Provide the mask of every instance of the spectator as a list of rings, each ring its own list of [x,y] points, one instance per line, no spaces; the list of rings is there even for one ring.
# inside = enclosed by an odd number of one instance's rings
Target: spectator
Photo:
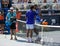
[[[16,12],[12,11],[15,9],[12,7],[10,8],[10,12],[8,12],[7,17],[8,18],[6,18],[9,23],[10,27],[11,37],[11,41],[13,39],[12,35],[14,34],[15,38],[15,40],[17,40],[16,35],[16,30],[15,32],[16,28]]]
[[[22,14],[20,10],[17,10],[17,14],[16,17],[19,21],[21,18],[21,16]],[[18,32],[18,20],[16,23],[16,32]]]
[[[28,3],[32,3],[31,0],[29,0]]]
[[[17,10],[17,13],[16,18],[19,20],[20,19],[22,14],[20,10]]]
[[[47,3],[47,0],[44,0],[43,3]]]
[[[40,24],[41,24],[42,17],[41,10],[40,6],[38,6],[35,4],[34,6],[36,10],[36,14],[37,12],[35,23]],[[39,32],[40,31],[36,30],[36,28],[34,28],[34,32],[36,33],[36,41],[40,41],[41,38],[39,36]]]
[[[18,0],[17,4],[18,3],[21,3],[22,1],[23,0]]]
[[[53,3],[57,3],[57,0],[54,0]]]
[[[1,32],[3,35],[4,25],[4,16],[0,11],[0,30],[3,32]]]
[[[37,15],[35,11],[35,10],[34,6],[31,6],[29,11],[26,12],[26,26],[27,34],[28,42],[32,42],[32,36],[34,27],[35,15]]]
[[[36,16],[36,23],[40,24],[40,19],[42,19],[41,9],[40,6],[34,5],[34,6],[36,10],[37,15]]]

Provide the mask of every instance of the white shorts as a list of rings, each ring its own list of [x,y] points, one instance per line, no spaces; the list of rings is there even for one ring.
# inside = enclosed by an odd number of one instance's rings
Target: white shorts
[[[26,24],[26,29],[34,29],[34,24]]]

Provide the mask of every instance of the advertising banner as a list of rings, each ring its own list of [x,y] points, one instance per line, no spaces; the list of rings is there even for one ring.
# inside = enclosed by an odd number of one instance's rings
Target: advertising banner
[[[60,20],[60,16],[58,15],[52,15],[50,16],[46,15],[48,16],[43,16],[43,19],[46,19],[48,23],[48,25],[60,25],[60,21],[58,20]]]

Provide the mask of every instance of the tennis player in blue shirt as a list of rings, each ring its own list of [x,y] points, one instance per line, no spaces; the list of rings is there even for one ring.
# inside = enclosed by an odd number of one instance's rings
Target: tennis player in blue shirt
[[[29,9],[26,13],[26,26],[27,34],[28,42],[32,42],[32,37],[34,26],[35,20],[35,16],[38,14],[35,12],[35,8],[36,7],[32,6],[31,5],[30,10]]]

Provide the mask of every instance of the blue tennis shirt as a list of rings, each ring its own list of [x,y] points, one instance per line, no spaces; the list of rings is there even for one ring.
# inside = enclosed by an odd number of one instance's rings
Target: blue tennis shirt
[[[37,14],[35,11],[29,10],[26,12],[26,24],[34,24],[35,22],[35,17]]]

